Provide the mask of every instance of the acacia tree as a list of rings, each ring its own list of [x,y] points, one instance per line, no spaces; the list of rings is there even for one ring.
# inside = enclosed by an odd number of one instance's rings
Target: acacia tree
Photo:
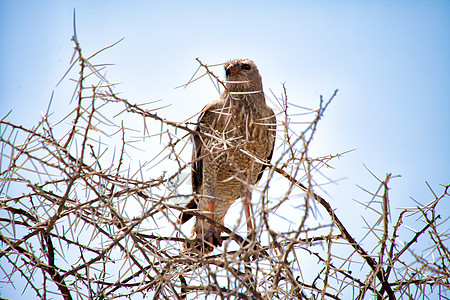
[[[109,82],[102,73],[105,66],[93,63],[93,58],[110,47],[105,48],[87,58],[82,55],[81,47],[75,34],[73,62],[62,80],[77,74],[71,108],[60,120],[53,120],[51,107],[35,127],[27,128],[8,120],[6,115],[0,122],[1,163],[0,170],[0,225],[2,285],[14,287],[19,281],[25,282],[24,289],[33,291],[39,299],[107,299],[145,296],[168,299],[192,299],[198,297],[233,299],[363,299],[370,298],[385,299],[449,297],[449,252],[448,215],[439,215],[439,203],[449,199],[448,185],[442,187],[442,191],[434,191],[428,203],[404,209],[392,223],[389,195],[390,174],[379,180],[379,189],[367,192],[367,198],[363,202],[375,221],[366,224],[366,247],[352,236],[352,232],[336,214],[333,208],[319,193],[315,178],[321,174],[317,171],[345,153],[323,157],[310,157],[308,150],[324,112],[336,95],[336,90],[327,101],[320,97],[317,109],[306,109],[289,104],[285,87],[280,96],[273,95],[278,113],[277,146],[274,157],[258,187],[254,187],[252,207],[257,243],[251,243],[242,236],[242,215],[239,203],[231,208],[237,222],[227,222],[223,246],[208,255],[189,254],[181,250],[181,243],[187,239],[189,230],[177,224],[177,215],[185,210],[184,204],[193,196],[189,186],[191,140],[195,119],[178,122],[165,119],[160,101],[135,104],[115,93],[117,86]],[[204,76],[212,78],[219,87],[223,84],[213,71],[213,67],[199,61],[199,68],[187,85]],[[412,250],[412,245],[419,241],[431,242],[433,247]],[[305,124],[296,125],[299,113],[309,121]],[[144,151],[148,160],[136,160],[136,153]],[[415,232],[411,235],[407,224],[414,221]],[[194,211],[195,217],[208,219]]]

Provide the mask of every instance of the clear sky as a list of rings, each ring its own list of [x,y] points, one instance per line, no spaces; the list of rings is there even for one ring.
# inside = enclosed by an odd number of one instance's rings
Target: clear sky
[[[364,210],[352,200],[366,201],[366,197],[356,185],[374,189],[378,184],[363,165],[382,178],[388,173],[402,176],[391,182],[391,209],[414,205],[410,197],[423,203],[433,200],[426,181],[440,194],[440,184],[450,184],[450,1],[15,1],[1,0],[0,5],[0,91],[0,119],[12,109],[10,121],[30,127],[39,121],[58,82],[67,69],[73,50],[73,9],[76,9],[77,34],[86,56],[123,38],[122,42],[99,57],[98,62],[115,64],[107,69],[109,81],[122,83],[117,89],[123,97],[137,103],[160,99],[172,106],[161,113],[174,120],[183,120],[199,111],[207,103],[217,97],[217,92],[207,79],[186,89],[174,88],[188,81],[198,66],[195,57],[210,64],[223,62],[231,58],[249,57],[258,65],[266,92],[273,91],[278,95],[282,90],[281,83],[286,83],[289,102],[313,108],[317,106],[320,94],[327,100],[337,88],[339,93],[325,115],[311,149],[311,156],[319,156],[357,149],[332,163],[333,169],[322,170],[329,177],[340,181],[322,187],[345,225],[356,220],[355,209]],[[64,94],[61,88],[55,90],[55,109],[69,100],[58,96]]]

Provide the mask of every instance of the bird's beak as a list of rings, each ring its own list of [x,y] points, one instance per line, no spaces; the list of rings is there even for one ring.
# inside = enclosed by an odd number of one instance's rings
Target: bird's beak
[[[242,74],[235,65],[231,64],[226,68],[226,74],[227,78],[229,76],[233,76],[240,75],[245,77],[246,76]]]

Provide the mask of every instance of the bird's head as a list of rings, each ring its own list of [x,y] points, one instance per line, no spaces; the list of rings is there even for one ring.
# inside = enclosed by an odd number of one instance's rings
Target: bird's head
[[[226,74],[226,85],[228,90],[232,92],[245,92],[262,91],[262,84],[261,77],[257,68],[253,61],[248,59],[234,59],[225,63],[224,67]]]

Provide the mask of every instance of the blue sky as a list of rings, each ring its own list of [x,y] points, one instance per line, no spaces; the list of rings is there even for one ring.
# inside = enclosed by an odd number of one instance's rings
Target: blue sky
[[[196,113],[206,104],[217,97],[217,92],[207,79],[186,89],[174,89],[187,81],[197,68],[196,56],[206,63],[221,63],[231,58],[246,57],[253,59],[260,69],[265,90],[279,95],[282,90],[281,83],[286,83],[289,101],[307,107],[316,108],[320,94],[328,99],[336,88],[340,91],[320,124],[310,155],[319,156],[357,149],[332,163],[333,169],[322,170],[332,179],[340,179],[338,183],[324,186],[324,191],[345,224],[353,222],[355,211],[364,211],[352,200],[367,201],[367,197],[356,185],[374,189],[378,184],[363,165],[382,178],[387,172],[403,176],[392,181],[391,204],[392,209],[414,205],[410,197],[424,203],[433,200],[425,180],[439,193],[441,184],[450,184],[450,1],[175,1],[4,1],[0,3],[0,64],[2,68],[0,80],[0,117],[12,109],[10,120],[29,127],[38,122],[57,83],[68,68],[73,49],[73,9],[76,9],[77,34],[86,56],[123,38],[122,42],[97,58],[97,62],[115,64],[107,70],[108,80],[122,83],[117,89],[123,97],[137,103],[160,99],[172,106],[163,112],[169,118],[181,121]],[[64,85],[55,90],[55,109],[63,108],[66,102]]]

